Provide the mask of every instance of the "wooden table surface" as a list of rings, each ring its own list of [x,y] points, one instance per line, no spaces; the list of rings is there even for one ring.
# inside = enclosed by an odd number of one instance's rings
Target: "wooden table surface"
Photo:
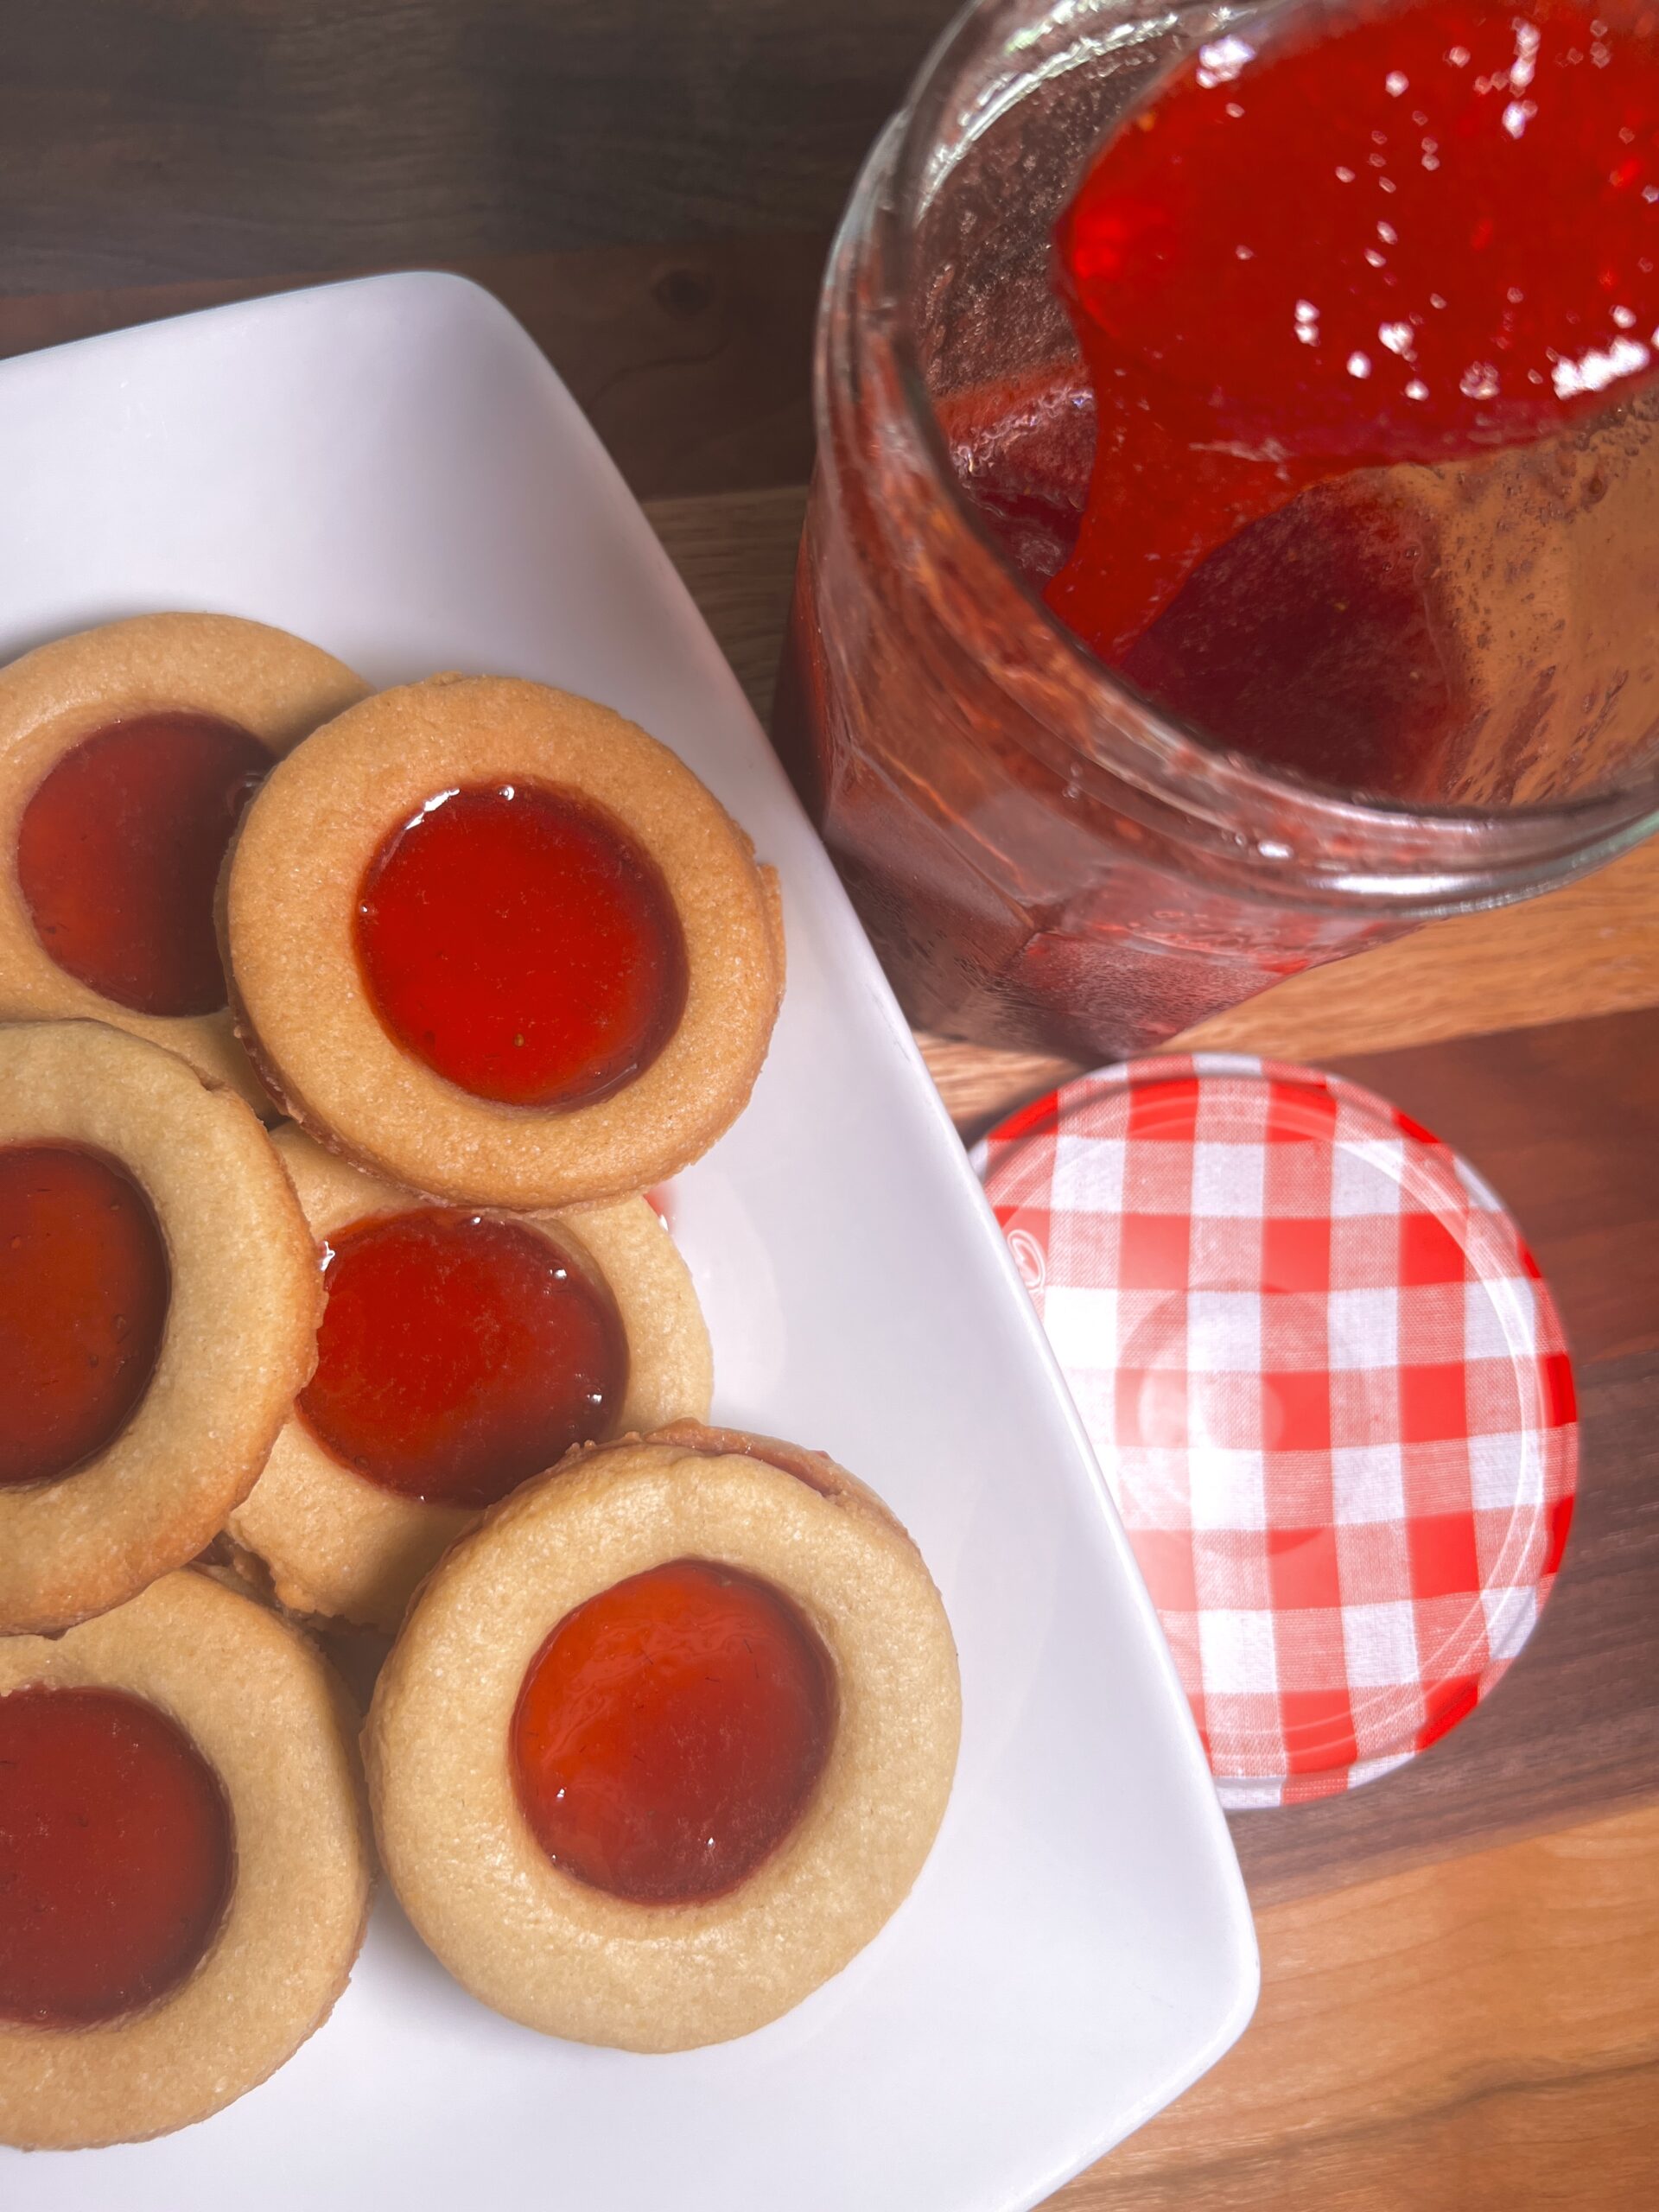
[[[1511,1203],[1556,1288],[1577,1356],[1586,1432],[1580,1510],[1557,1592],[1536,1635],[1493,1700],[1413,1766],[1351,1797],[1233,1821],[1264,1947],[1263,2001],[1241,2046],[1202,2085],[1057,2199],[1075,2212],[1319,2212],[1659,2206],[1659,849],[1529,906],[1459,921],[1278,988],[1193,1033],[1204,1043],[1308,1058],[1365,1079],[1465,1151]],[[811,449],[807,364],[817,283],[827,238],[864,149],[950,10],[942,0],[9,0],[0,41],[0,352],[13,352],[278,287],[384,267],[449,265],[496,290],[537,337],[597,425],[765,715]],[[930,1043],[930,1063],[965,1132],[1055,1079],[1058,1065]]]

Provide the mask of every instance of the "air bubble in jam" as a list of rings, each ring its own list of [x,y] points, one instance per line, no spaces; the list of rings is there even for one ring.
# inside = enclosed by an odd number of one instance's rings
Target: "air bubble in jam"
[[[1058,612],[1109,660],[1127,652],[1206,555],[1313,481],[1359,468],[1438,461],[1541,438],[1651,365],[1659,292],[1651,265],[1659,216],[1643,188],[1659,180],[1659,16],[1628,10],[1605,30],[1606,67],[1594,67],[1594,11],[1567,0],[1527,9],[1431,0],[1429,5],[1287,13],[1281,24],[1230,40],[1224,101],[1211,46],[1184,65],[1096,159],[1056,233],[1065,285],[1101,413],[1099,456],[1075,550],[1048,594]],[[1432,170],[1410,159],[1426,137],[1455,156]],[[1402,132],[1398,87],[1404,83],[1426,124]],[[1379,329],[1406,335],[1379,357]],[[1123,545],[1144,547],[1149,561],[1125,563]]]
[[[1601,21],[1582,5],[1498,8],[1454,3],[1286,15],[1231,36],[1224,90],[1211,47],[1182,64],[1097,155],[1056,232],[1062,285],[1085,359],[1033,372],[1017,394],[955,393],[940,408],[959,474],[1011,556],[1075,632],[1167,710],[1262,760],[1337,786],[1433,798],[1452,791],[1466,731],[1496,728],[1486,673],[1464,664],[1481,634],[1449,601],[1444,571],[1473,535],[1438,473],[1452,461],[1480,481],[1516,450],[1561,443],[1568,476],[1574,435],[1651,378],[1659,333],[1659,15],[1638,6]],[[1511,493],[1543,509],[1563,494],[1542,461]],[[1590,639],[1585,693],[1615,679],[1599,664],[1614,648]],[[1098,419],[1091,468],[1076,451]]]

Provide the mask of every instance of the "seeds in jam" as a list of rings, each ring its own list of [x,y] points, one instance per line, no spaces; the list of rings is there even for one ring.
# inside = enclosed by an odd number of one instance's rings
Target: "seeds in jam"
[[[45,1144],[0,1147],[0,1489],[41,1481],[68,1472],[109,1444],[133,1414],[149,1383],[159,1354],[169,1300],[169,1268],[159,1225],[143,1191],[115,1162],[81,1147]]]
[[[221,862],[243,807],[272,763],[270,753],[247,730],[214,716],[183,711],[136,715],[91,734],[58,762],[30,798],[22,817],[16,853],[19,881],[36,937],[56,965],[100,995],[135,1011],[156,1016],[201,1015],[224,1008],[227,994],[215,935],[214,898]]]
[[[578,1607],[557,1624],[527,1671],[511,1726],[511,1760],[520,1805],[540,1844],[557,1866],[586,1884],[639,1903],[692,1903],[721,1896],[753,1873],[796,1826],[822,1773],[834,1731],[836,1700],[832,1665],[818,1637],[791,1600],[763,1581],[730,1567],[684,1558],[628,1578]]]
[[[153,1705],[127,1694],[103,1688],[33,1686],[0,1696],[0,2019],[35,2027],[84,2028],[119,2018],[166,1996],[185,1980],[208,1949],[224,1916],[232,1883],[232,1827],[228,1802],[216,1775],[181,1728]]]
[[[572,1445],[602,1438],[614,1425],[626,1395],[629,1365],[626,1335],[613,1302],[559,1244],[537,1230],[493,1216],[435,1208],[360,1222],[329,1237],[325,1267],[329,1299],[319,1335],[317,1370],[298,1402],[303,1422],[335,1459],[385,1487],[413,1498],[484,1507],[559,1459]]]
[[[409,1052],[464,1090],[493,1102],[543,1109],[587,1104],[607,1096],[650,1067],[678,1026],[687,989],[684,941],[672,899],[656,865],[619,821],[571,791],[522,783],[441,793],[385,841],[364,876],[355,924],[357,957],[370,998],[387,1033]]]

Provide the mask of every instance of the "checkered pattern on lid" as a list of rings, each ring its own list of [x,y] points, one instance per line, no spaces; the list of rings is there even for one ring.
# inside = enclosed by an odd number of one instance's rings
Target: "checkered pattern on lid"
[[[988,1194],[1089,1430],[1174,1655],[1226,1805],[1292,1802],[1352,1787],[1402,1764],[1449,1730],[1488,1693],[1530,1634],[1560,1560],[1576,1485],[1577,1433],[1573,1381],[1555,1306],[1510,1217],[1478,1173],[1433,1135],[1359,1086],[1308,1070],[1228,1055],[1145,1058],[1072,1082],[1000,1125],[975,1155]]]

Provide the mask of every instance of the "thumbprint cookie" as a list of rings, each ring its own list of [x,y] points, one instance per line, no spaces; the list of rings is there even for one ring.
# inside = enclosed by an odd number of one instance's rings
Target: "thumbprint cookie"
[[[743,1109],[766,1054],[784,982],[777,883],[716,799],[667,747],[608,709],[530,681],[447,676],[378,694],[316,731],[269,777],[244,816],[225,880],[222,922],[240,1035],[269,1089],[313,1136],[369,1172],[458,1204],[544,1208],[640,1192],[702,1154]]]
[[[96,1018],[180,1052],[208,1077],[232,1084],[258,1102],[252,1075],[232,1033],[213,918],[216,880],[239,810],[276,759],[315,727],[364,696],[365,687],[347,667],[305,641],[262,624],[216,614],[163,613],[118,621],[42,645],[0,670],[0,1019]]]
[[[189,1570],[162,1577],[135,1599],[58,1637],[0,1640],[0,2142],[23,2148],[75,2148],[146,2139],[205,2118],[264,2081],[323,2022],[344,1987],[361,1942],[371,1890],[371,1849],[345,1692],[308,1643],[270,1610]]]
[[[382,1862],[416,1929],[454,1975],[489,2006],[550,2035],[644,2051],[675,2050],[744,2035],[793,2007],[871,1942],[912,1888],[934,1841],[955,1773],[960,1708],[957,1656],[941,1601],[915,1546],[884,1504],[830,1459],[767,1440],[683,1423],[652,1436],[593,1447],[513,1494],[445,1556],[418,1595],[378,1681],[364,1745]]]
[[[179,1056],[103,1024],[80,1021],[0,1026],[0,1636],[55,1630],[118,1604],[200,1551],[251,1489],[313,1364],[322,1294],[313,1243],[285,1169],[252,1110],[232,1091],[211,1087]]]
[[[229,1521],[232,1538],[264,1560],[281,1603],[393,1632],[415,1587],[454,1538],[520,1482],[554,1465],[572,1446],[707,1414],[712,1377],[709,1339],[688,1270],[659,1218],[643,1198],[630,1197],[563,1213],[514,1216],[441,1205],[362,1174],[290,1128],[275,1136],[322,1256],[328,1302],[318,1340],[318,1364],[254,1490]]]

